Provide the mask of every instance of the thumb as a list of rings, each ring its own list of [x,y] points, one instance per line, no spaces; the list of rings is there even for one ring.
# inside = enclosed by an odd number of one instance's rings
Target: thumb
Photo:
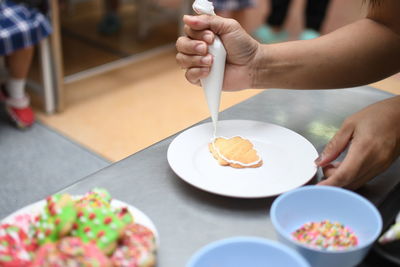
[[[193,16],[189,15],[185,15],[183,18],[184,23],[194,30],[204,30],[208,29],[218,35],[222,35],[241,29],[240,24],[235,20],[218,16],[202,15]]]
[[[326,166],[328,164],[337,158],[346,148],[350,142],[353,134],[353,128],[347,127],[343,127],[342,125],[342,127],[335,135],[325,147],[323,151],[320,155],[315,161],[315,164],[322,167]]]

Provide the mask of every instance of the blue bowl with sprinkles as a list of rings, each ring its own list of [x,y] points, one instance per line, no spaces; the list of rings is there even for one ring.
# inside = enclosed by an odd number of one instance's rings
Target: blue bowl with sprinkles
[[[192,256],[186,266],[187,267],[264,267],[268,266],[275,267],[310,267],[309,263],[299,254],[295,251],[279,243],[279,242],[257,237],[232,237],[211,243],[202,248]]]
[[[348,190],[336,187],[328,186],[306,186],[284,193],[275,199],[270,210],[270,218],[280,241],[286,245],[296,250],[314,267],[341,267],[354,266],[360,263],[382,231],[382,219],[380,214],[374,205],[366,199],[358,194]],[[293,233],[307,223],[318,223],[323,221],[336,222],[350,230],[351,234],[356,236],[358,241],[357,245],[346,248],[339,249],[325,248],[318,246],[310,247],[310,245],[300,242],[293,237]],[[322,238],[328,239],[328,237],[322,236]],[[318,238],[321,240],[321,234]]]

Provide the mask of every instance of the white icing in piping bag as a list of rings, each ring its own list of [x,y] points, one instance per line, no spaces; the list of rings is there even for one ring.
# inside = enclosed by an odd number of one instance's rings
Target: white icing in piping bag
[[[220,103],[220,99],[223,82],[225,67],[226,55],[226,51],[219,37],[216,35],[213,44],[209,45],[208,52],[213,55],[213,62],[210,73],[206,78],[201,79],[201,84],[205,92],[206,97],[212,120],[214,128],[214,137],[216,136],[217,128],[218,115]],[[205,0],[196,0],[193,4],[193,9],[196,13],[201,14],[215,15],[214,8],[212,2]]]

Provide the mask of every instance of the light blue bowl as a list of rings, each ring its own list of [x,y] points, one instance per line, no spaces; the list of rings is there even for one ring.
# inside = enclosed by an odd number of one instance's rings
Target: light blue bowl
[[[268,266],[275,267],[310,267],[307,261],[303,258],[295,251],[277,242],[266,239],[254,237],[235,237],[231,238],[225,239],[208,244],[193,255],[186,266],[187,267],[264,267]]]
[[[272,205],[270,212],[270,217],[280,240],[285,244],[296,250],[306,258],[313,267],[341,267],[354,266],[361,262],[381,232],[382,228],[382,219],[380,214],[374,205],[361,196],[351,191],[335,187],[327,186],[306,186],[285,193],[276,198]],[[294,240],[291,235],[293,232],[307,222],[319,222],[324,220],[337,221],[352,229],[355,234],[358,238],[358,246],[344,251],[326,251],[310,248]]]

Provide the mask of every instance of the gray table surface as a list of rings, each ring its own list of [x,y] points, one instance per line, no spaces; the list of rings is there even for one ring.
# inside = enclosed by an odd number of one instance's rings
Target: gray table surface
[[[160,243],[158,254],[158,267],[182,267],[195,251],[212,241],[233,236],[257,236],[272,239],[276,238],[269,216],[269,209],[274,198],[250,199],[238,199],[219,196],[202,191],[187,184],[174,174],[167,161],[167,149],[176,134],[156,144],[83,179],[64,191],[74,194],[81,194],[95,187],[103,187],[108,189],[114,198],[124,201],[140,209],[152,219],[159,231]],[[267,90],[245,101],[234,106],[220,114],[220,120],[235,119],[243,119],[263,121],[280,125],[295,131],[306,138],[321,152],[324,146],[338,129],[345,118],[370,104],[392,96],[393,95],[368,87],[360,87],[340,90],[319,91]],[[400,180],[400,165],[398,160],[391,168],[358,191],[377,205],[383,200],[386,195]]]

